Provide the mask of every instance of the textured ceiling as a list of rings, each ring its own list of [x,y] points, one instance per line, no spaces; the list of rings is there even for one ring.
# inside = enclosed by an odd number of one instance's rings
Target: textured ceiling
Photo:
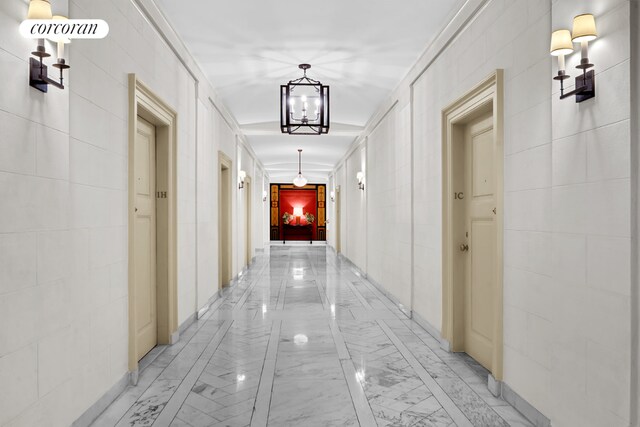
[[[313,182],[322,182],[376,110],[409,70],[429,43],[448,21],[454,10],[459,8],[462,0],[327,0],[316,3],[287,0],[247,0],[225,1],[197,0],[154,0],[206,74],[228,108],[240,124],[254,150],[274,181],[290,181],[297,172],[297,148],[303,148],[303,174]],[[298,63],[311,63],[308,76],[331,86],[331,129],[328,135],[298,137],[279,133],[279,86],[302,75]]]

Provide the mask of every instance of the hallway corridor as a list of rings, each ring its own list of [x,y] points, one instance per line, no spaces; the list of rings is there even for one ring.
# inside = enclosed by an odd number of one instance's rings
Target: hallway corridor
[[[233,287],[227,289],[204,316],[185,331],[176,345],[155,348],[142,362],[138,385],[127,389],[95,422],[94,426],[328,426],[530,426],[528,422],[505,401],[493,397],[486,387],[487,372],[466,356],[444,352],[436,340],[406,316],[376,288],[326,246],[275,246],[257,260]]]

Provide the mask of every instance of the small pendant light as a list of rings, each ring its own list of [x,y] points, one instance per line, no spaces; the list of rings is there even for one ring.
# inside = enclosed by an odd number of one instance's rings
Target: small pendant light
[[[298,149],[299,155],[299,170],[298,174],[293,180],[293,184],[297,187],[304,187],[307,183],[308,182],[306,178],[302,175],[301,170],[301,155],[302,149]]]

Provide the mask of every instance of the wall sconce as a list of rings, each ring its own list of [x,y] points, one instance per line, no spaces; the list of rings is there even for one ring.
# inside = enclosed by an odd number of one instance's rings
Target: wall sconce
[[[70,43],[69,39],[62,36],[48,39],[57,43],[57,62],[51,65],[60,70],[60,74],[59,81],[52,79],[48,76],[48,67],[43,63],[43,59],[52,55],[47,53],[45,47],[43,38],[38,39],[37,49],[31,53],[37,58],[30,58],[30,71],[29,82],[30,86],[35,88],[46,94],[49,84],[64,90],[64,84],[63,71],[71,67],[65,63],[64,54],[64,45]],[[63,16],[52,16],[51,6],[49,0],[31,0],[29,6],[27,19],[31,20],[36,19],[68,20]]]
[[[239,183],[238,188],[243,190],[245,182],[246,178],[246,172],[242,170],[241,169],[238,173]]]
[[[333,202],[335,202],[335,191],[331,191],[330,194],[330,200]]]
[[[588,53],[588,42],[597,38],[597,34],[594,15],[590,14],[583,14],[575,17],[573,23],[573,31],[571,34],[567,29],[558,30],[552,33],[550,52],[552,56],[558,56],[558,74],[553,80],[560,80],[561,90],[561,94],[560,99],[564,99],[574,95],[577,103],[590,99],[595,97],[595,70],[586,71],[594,66],[589,62]],[[565,55],[572,53],[574,49],[573,43],[581,43],[581,63],[575,67],[583,71],[582,75],[575,77],[575,90],[565,94],[564,91],[564,80],[571,78],[565,73]]]
[[[263,190],[262,197],[263,202],[266,202],[267,201],[267,197],[268,195],[267,191]]]
[[[358,181],[358,187],[360,190],[364,190],[364,175],[362,171],[359,171],[356,176]]]

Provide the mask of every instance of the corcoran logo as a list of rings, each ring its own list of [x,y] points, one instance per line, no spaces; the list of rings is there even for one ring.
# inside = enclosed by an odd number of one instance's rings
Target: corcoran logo
[[[106,37],[109,32],[109,25],[104,20],[94,19],[70,19],[62,21],[61,20],[37,19],[35,20],[26,20],[21,23],[20,28],[21,35],[26,38],[37,39],[54,39],[58,38],[75,39],[100,39]]]

